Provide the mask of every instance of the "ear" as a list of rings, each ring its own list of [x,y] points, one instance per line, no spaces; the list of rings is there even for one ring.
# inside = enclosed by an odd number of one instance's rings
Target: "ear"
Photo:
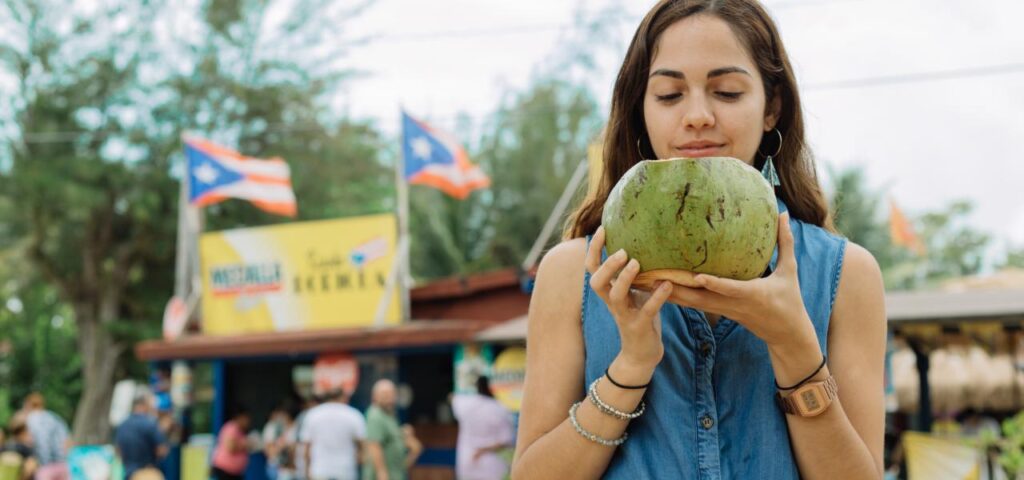
[[[769,101],[766,106],[764,128],[765,132],[768,132],[775,128],[778,122],[781,112],[782,105],[781,98],[781,91],[779,87],[775,87]]]

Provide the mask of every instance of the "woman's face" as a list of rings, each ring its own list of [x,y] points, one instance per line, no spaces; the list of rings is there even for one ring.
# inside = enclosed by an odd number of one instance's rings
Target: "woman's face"
[[[665,30],[659,38],[652,63],[644,100],[644,118],[648,134],[657,158],[722,156],[735,157],[751,165],[763,134],[775,127],[778,115],[766,113],[766,97],[761,76],[745,47],[724,21],[713,15],[698,14],[679,21]],[[778,99],[771,110],[778,112]]]

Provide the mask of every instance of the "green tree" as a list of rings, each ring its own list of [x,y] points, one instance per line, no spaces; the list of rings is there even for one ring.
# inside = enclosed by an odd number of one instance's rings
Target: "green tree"
[[[952,202],[942,210],[926,213],[920,218],[921,234],[928,248],[925,279],[933,283],[943,279],[978,274],[984,266],[985,252],[992,237],[969,226],[966,222],[974,208],[969,200],[958,200]]]
[[[65,418],[72,418],[76,400],[83,387],[80,373],[81,365],[75,344],[76,329],[71,319],[73,314],[50,286],[33,279],[27,282],[11,275],[11,281],[0,287],[5,303],[0,305],[0,364],[0,423],[6,424],[13,412],[20,408],[22,399],[31,392],[38,391],[47,398],[47,407]],[[23,271],[27,276],[19,278],[32,278],[31,272]],[[3,266],[4,274],[10,274],[11,270]]]
[[[1010,247],[1006,253],[1005,257],[999,264],[998,268],[1003,269],[1009,268],[1024,269],[1024,246],[1014,248]]]
[[[832,186],[831,208],[837,230],[850,240],[862,246],[874,255],[884,272],[906,257],[905,253],[893,247],[889,232],[887,219],[882,217],[884,197],[881,192],[869,188],[863,167],[853,166],[841,170],[829,169]]]
[[[25,240],[25,252],[35,270],[58,295],[60,299],[73,313],[81,362],[82,393],[76,409],[74,428],[78,442],[99,442],[106,438],[109,397],[120,358],[130,344],[123,338],[141,330],[125,325],[133,319],[159,318],[147,297],[161,288],[170,288],[167,275],[158,275],[160,265],[170,265],[174,225],[161,219],[173,218],[175,185],[168,175],[168,159],[145,141],[146,134],[130,117],[143,90],[136,81],[149,50],[148,23],[154,12],[152,5],[143,4],[100,12],[86,19],[60,3],[6,1],[4,28],[25,41],[5,43],[2,48],[5,70],[17,77],[17,90],[8,98],[19,135],[7,144],[7,168],[2,175],[0,193],[17,206],[9,217],[8,233]],[[123,20],[128,27],[115,28],[101,19]]]
[[[927,248],[926,254],[922,258],[902,247],[893,245],[889,232],[888,215],[883,216],[880,211],[884,209],[884,193],[869,188],[864,171],[857,166],[840,170],[830,170],[830,177],[833,188],[831,203],[837,229],[850,240],[864,247],[873,254],[881,267],[887,289],[911,289],[931,287],[946,279],[978,273],[984,266],[984,255],[990,241],[990,236],[971,227],[966,222],[973,210],[971,203],[964,200],[954,201],[944,208],[908,218]]]
[[[276,28],[264,28],[271,2],[252,0],[213,0],[203,3],[197,17],[198,41],[167,46],[153,40],[158,21],[177,6],[158,2],[122,2],[82,13],[60,2],[13,0],[4,3],[0,24],[10,35],[0,42],[0,60],[5,71],[16,79],[16,88],[3,100],[14,109],[5,132],[11,135],[0,152],[0,206],[9,214],[0,229],[5,241],[20,242],[33,269],[72,314],[81,364],[82,389],[74,420],[75,440],[85,443],[103,442],[108,434],[107,415],[113,383],[135,367],[126,353],[137,339],[158,336],[162,307],[171,293],[178,190],[172,170],[181,168],[180,133],[194,130],[255,155],[280,155],[290,160],[303,219],[381,211],[391,208],[389,173],[375,157],[381,141],[371,126],[335,117],[322,107],[347,75],[334,61],[344,51],[338,28],[356,9],[327,7],[326,2],[307,0]],[[236,200],[208,209],[210,229],[280,221]],[[316,52],[307,56],[294,55],[296,51]]]

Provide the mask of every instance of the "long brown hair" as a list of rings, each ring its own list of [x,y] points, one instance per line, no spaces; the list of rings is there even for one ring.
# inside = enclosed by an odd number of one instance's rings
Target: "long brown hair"
[[[668,27],[685,18],[700,13],[712,14],[726,22],[748,50],[762,75],[768,109],[776,95],[780,96],[781,109],[776,127],[782,135],[781,148],[774,130],[766,134],[755,157],[755,167],[761,169],[767,155],[779,151],[773,158],[781,183],[775,192],[786,204],[792,217],[835,232],[827,201],[818,180],[814,160],[805,142],[802,111],[793,70],[775,24],[760,3],[755,0],[661,0],[643,19],[632,40],[614,86],[610,115],[603,144],[603,172],[595,192],[591,192],[568,220],[563,237],[567,239],[592,234],[600,224],[604,204],[612,188],[626,171],[642,159],[640,149],[654,157],[644,122],[643,105],[650,65],[659,37]]]

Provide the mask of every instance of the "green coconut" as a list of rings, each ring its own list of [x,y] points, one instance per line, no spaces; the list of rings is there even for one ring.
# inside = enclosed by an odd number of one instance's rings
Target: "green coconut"
[[[779,214],[773,188],[756,169],[737,159],[725,157],[706,157],[641,161],[626,172],[612,190],[604,206],[602,221],[606,235],[606,245],[609,255],[621,249],[640,263],[641,274],[637,283],[651,285],[651,278],[673,278],[672,271],[703,273],[740,280],[756,279],[766,270],[776,245]]]

